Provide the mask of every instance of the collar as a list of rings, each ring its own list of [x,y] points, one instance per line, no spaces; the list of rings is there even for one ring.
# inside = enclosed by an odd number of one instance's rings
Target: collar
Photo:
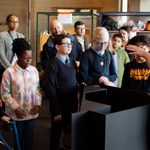
[[[96,49],[92,48],[97,54],[102,56],[105,52],[105,50],[101,51],[100,51]]]
[[[66,57],[70,58],[69,57],[69,56],[62,55],[58,54],[56,54],[56,56],[59,60],[65,64]]]
[[[21,68],[17,63],[17,61],[14,65],[14,68],[18,71],[28,71],[29,73],[30,69],[30,65],[25,69]]]

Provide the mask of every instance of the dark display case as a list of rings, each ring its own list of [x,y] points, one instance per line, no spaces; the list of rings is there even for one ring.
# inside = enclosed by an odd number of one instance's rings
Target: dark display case
[[[149,150],[150,148],[149,139],[150,135],[149,131],[150,121],[150,103],[149,105],[150,100],[150,96],[148,93],[131,90],[109,87],[104,93],[104,90],[93,87],[90,92],[88,86],[84,90],[85,95],[82,103],[81,112],[75,113],[72,116],[72,149],[75,150],[84,150],[82,149],[91,150],[134,150]],[[97,95],[101,95],[102,92],[102,99]],[[92,103],[96,103],[94,108]],[[105,99],[103,96],[106,94]]]

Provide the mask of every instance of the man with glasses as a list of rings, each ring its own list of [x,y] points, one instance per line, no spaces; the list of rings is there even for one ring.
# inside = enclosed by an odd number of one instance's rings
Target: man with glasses
[[[140,54],[140,55],[135,55],[135,59],[130,62],[126,64],[123,76],[122,83],[122,88],[132,89],[136,90],[145,91],[149,93],[150,93],[150,70],[148,65],[147,62],[145,55],[146,54],[149,55],[150,40],[149,36],[145,35],[137,35],[130,39],[128,43],[128,44],[132,44],[128,46],[128,49],[132,49],[134,51],[131,53],[135,54]],[[141,51],[145,51],[145,53],[143,52],[142,56],[141,53],[142,52],[136,53],[135,53],[135,49],[136,47],[138,52],[138,50]],[[135,45],[135,48],[134,47]]]
[[[83,82],[88,85],[92,85],[109,86],[114,86],[114,83],[113,83],[117,78],[116,70],[114,60],[112,55],[110,51],[107,49],[109,40],[109,34],[106,28],[102,27],[97,27],[94,31],[94,37],[93,35],[92,45],[88,50],[83,53],[80,63],[80,71]]]
[[[84,51],[88,49],[88,42],[86,36],[85,38],[85,34],[86,28],[84,22],[80,21],[76,21],[74,24],[74,29],[75,33],[74,35],[76,43],[76,45],[78,48],[79,53],[78,57],[76,61],[77,75],[77,79],[79,84],[79,88],[80,94],[79,96],[81,99],[82,95],[81,97],[82,89],[82,83],[80,78],[80,74],[79,70],[80,62],[81,57]]]
[[[78,50],[79,48],[79,52],[78,65],[76,66],[79,66],[80,60],[82,54],[88,47],[88,42],[85,36],[85,30],[86,32],[85,24],[81,21],[77,21],[76,23],[75,21],[74,27],[75,35],[74,33],[75,40],[77,44]]]

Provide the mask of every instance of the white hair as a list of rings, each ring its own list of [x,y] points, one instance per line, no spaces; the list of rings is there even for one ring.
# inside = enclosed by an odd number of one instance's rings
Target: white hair
[[[109,39],[109,33],[107,29],[103,27],[98,27],[96,28],[95,28],[94,32],[93,39],[97,38],[103,41],[108,41]]]

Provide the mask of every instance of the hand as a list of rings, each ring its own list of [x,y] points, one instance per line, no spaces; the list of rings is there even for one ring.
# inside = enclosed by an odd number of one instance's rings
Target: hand
[[[53,117],[53,121],[56,122],[60,122],[62,118],[62,116],[61,115],[57,115]]]
[[[126,48],[129,53],[130,54],[134,54],[142,57],[146,54],[144,53],[147,53],[145,50],[140,47],[139,47],[135,45],[127,45]]]
[[[25,111],[20,107],[18,107],[15,111],[15,113],[18,119],[19,118],[24,118],[26,115]]]
[[[114,83],[110,81],[108,82],[106,82],[108,83],[104,85],[109,86],[116,87]]]
[[[106,85],[107,83],[108,82],[109,82],[108,78],[104,76],[101,76],[99,79],[99,83]]]
[[[0,118],[5,122],[10,123],[10,117],[6,116],[4,116]]]
[[[79,68],[80,64],[80,62],[79,61],[75,61],[76,67]]]
[[[111,86],[115,87],[115,84],[113,82],[109,81],[107,77],[103,76],[99,78],[99,83],[101,83],[107,86]]]
[[[38,105],[36,105],[32,107],[30,111],[31,114],[34,115],[38,113],[40,109],[40,106]]]

